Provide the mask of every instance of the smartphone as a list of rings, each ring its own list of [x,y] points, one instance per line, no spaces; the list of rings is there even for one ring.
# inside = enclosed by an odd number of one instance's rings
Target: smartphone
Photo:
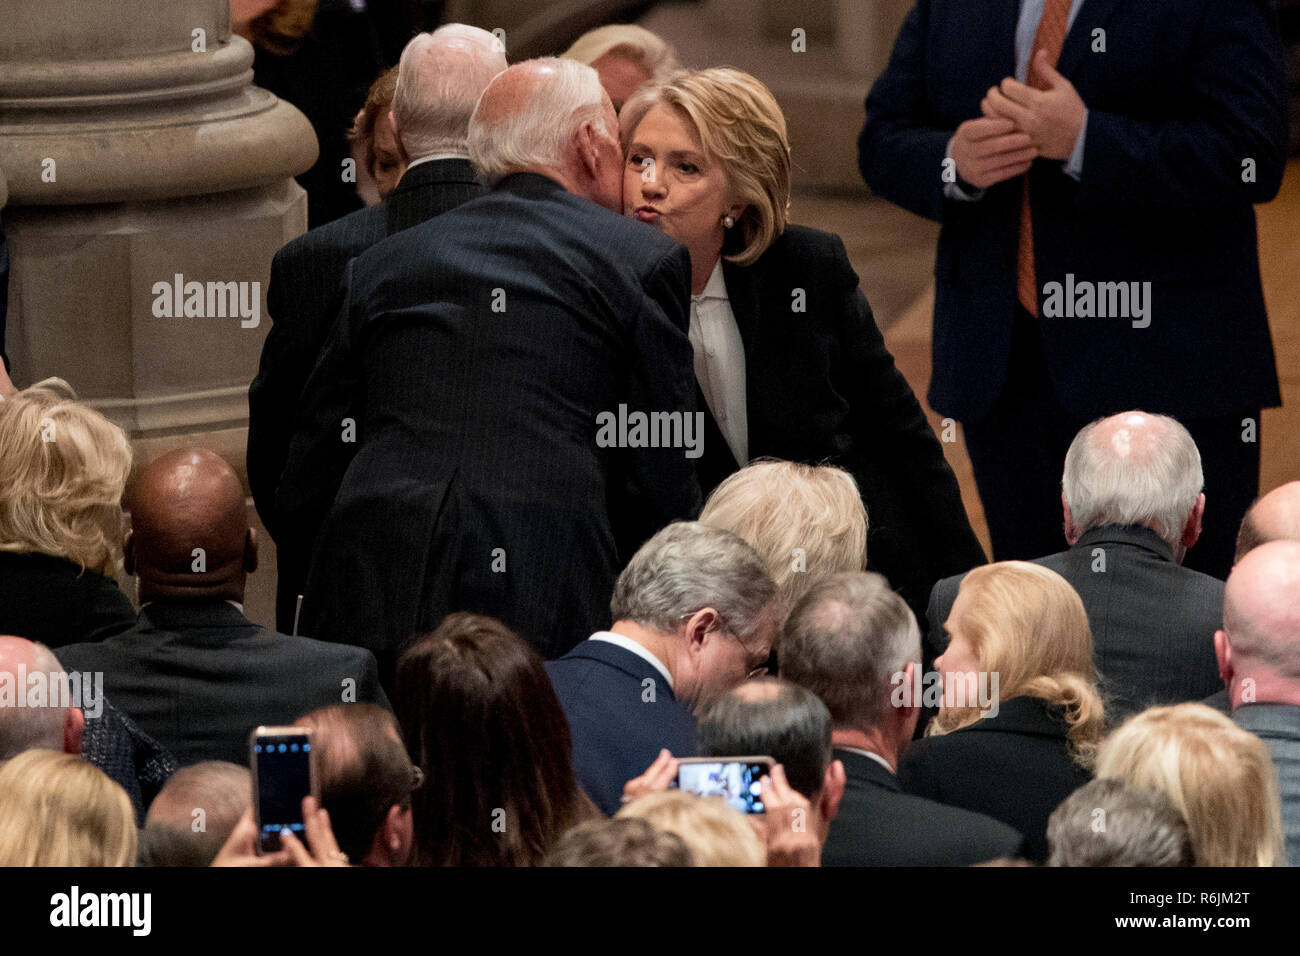
[[[746,814],[760,814],[765,812],[761,786],[762,777],[769,773],[774,761],[768,756],[684,758],[678,760],[678,773],[673,787],[702,796],[721,796],[729,805]]]
[[[255,818],[257,826],[257,852],[261,854],[280,850],[280,833],[288,829],[301,840],[305,834],[301,803],[305,795],[319,796],[311,730],[305,727],[275,727],[259,726],[250,733],[250,769],[252,774]]]

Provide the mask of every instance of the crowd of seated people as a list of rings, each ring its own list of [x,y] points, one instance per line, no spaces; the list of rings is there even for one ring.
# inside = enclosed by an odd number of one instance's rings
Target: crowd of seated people
[[[490,33],[459,25],[420,35],[373,91],[356,129],[369,163],[386,150],[401,159],[378,204],[288,244],[272,268],[272,330],[253,392],[247,481],[280,555],[275,628],[250,621],[243,604],[260,552],[239,473],[215,451],[185,446],[136,463],[124,431],[63,391],[33,386],[0,401],[0,866],[965,866],[1001,861],[1053,866],[1285,866],[1300,855],[1300,482],[1274,489],[1240,518],[1237,561],[1226,583],[1182,566],[1208,508],[1200,452],[1179,421],[1130,409],[1080,430],[1064,462],[1062,551],[1032,560],[985,563],[938,441],[888,352],[838,236],[789,224],[791,159],[781,107],[757,79],[734,69],[679,70],[672,51],[638,29],[599,30],[561,58],[508,65]],[[263,849],[248,735],[260,725],[310,730],[315,784],[302,800],[302,829]],[[679,786],[685,759],[758,761],[745,806]],[[597,414],[627,407],[676,415],[678,443],[596,442]],[[24,698],[35,674],[46,689],[39,707]]]

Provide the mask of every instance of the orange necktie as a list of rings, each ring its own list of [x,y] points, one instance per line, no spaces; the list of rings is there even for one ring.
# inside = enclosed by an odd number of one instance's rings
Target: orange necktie
[[[1048,89],[1047,81],[1035,67],[1035,58],[1039,50],[1046,50],[1051,64],[1055,68],[1065,39],[1072,0],[1046,0],[1031,52],[1026,82],[1030,86],[1042,90]],[[1038,293],[1035,267],[1032,219],[1030,204],[1029,172],[1024,175],[1023,195],[1021,207],[1018,258],[1018,300],[1031,315],[1038,317]]]

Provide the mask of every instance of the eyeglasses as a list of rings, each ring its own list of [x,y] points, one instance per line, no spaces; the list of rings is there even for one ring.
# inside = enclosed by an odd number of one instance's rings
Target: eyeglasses
[[[732,628],[723,616],[715,611],[719,631],[729,634],[744,650],[748,661],[754,660],[756,656],[753,651],[740,636],[739,632]],[[764,663],[750,668],[745,679],[750,680],[766,676],[770,671],[771,653],[764,657]],[[681,616],[680,620],[684,621],[693,616],[693,613]]]

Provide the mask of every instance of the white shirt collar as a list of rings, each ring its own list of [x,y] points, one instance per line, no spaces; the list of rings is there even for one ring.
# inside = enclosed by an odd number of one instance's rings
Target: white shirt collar
[[[452,152],[428,155],[412,161],[406,167],[407,171],[419,165],[437,160],[454,159],[460,159],[469,160],[468,153]]]
[[[673,689],[673,678],[665,665],[652,653],[642,645],[634,640],[623,635],[606,631],[593,634],[591,640],[607,642],[620,647],[642,658],[654,666],[661,674],[667,682],[670,689]]]
[[[692,299],[697,302],[707,299],[729,300],[723,272],[722,259],[719,258],[709,278],[703,291],[698,295],[693,295]]]
[[[893,767],[881,756],[873,752],[863,749],[841,745],[836,745],[834,749],[837,749],[860,755],[871,759],[881,765],[893,775],[896,773]]]

